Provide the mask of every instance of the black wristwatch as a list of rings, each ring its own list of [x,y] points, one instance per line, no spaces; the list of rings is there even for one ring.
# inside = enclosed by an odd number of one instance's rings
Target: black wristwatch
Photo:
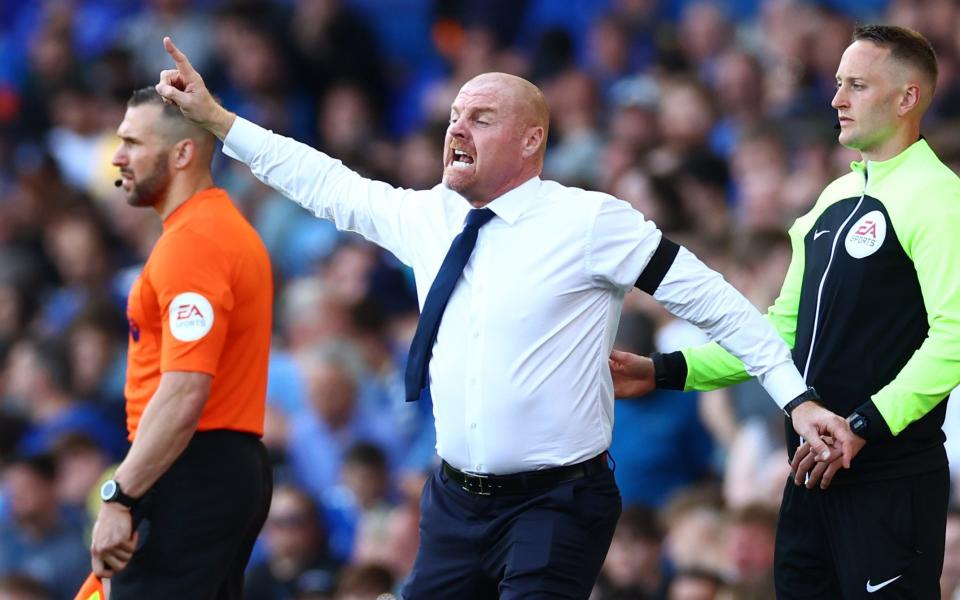
[[[802,393],[788,403],[782,408],[787,417],[791,417],[793,410],[798,406],[808,401],[818,401],[821,399],[813,387],[808,387],[807,390]]]
[[[132,510],[136,505],[138,500],[127,495],[122,491],[121,487],[117,481],[113,479],[109,479],[103,483],[100,489],[100,497],[102,501],[106,503],[115,502]]]
[[[853,412],[848,419],[851,431],[862,438],[866,438],[866,433],[869,426],[869,419],[864,415],[858,412]]]

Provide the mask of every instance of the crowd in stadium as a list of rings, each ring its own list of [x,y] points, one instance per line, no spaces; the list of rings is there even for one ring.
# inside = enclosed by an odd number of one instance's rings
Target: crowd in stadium
[[[779,292],[791,251],[786,229],[858,155],[836,143],[835,69],[856,22],[884,22],[915,28],[932,41],[941,67],[937,95],[923,128],[928,142],[955,171],[960,169],[960,6],[955,0],[593,0],[494,0],[468,3],[443,0],[47,0],[0,2],[0,542],[0,600],[70,599],[90,569],[89,530],[99,502],[94,490],[127,451],[123,391],[128,329],[125,308],[128,291],[161,230],[155,213],[127,206],[115,185],[118,170],[109,163],[129,95],[171,66],[160,39],[171,34],[227,109],[336,157],[362,174],[405,188],[427,189],[440,182],[442,141],[451,101],[462,83],[479,73],[498,70],[525,76],[543,89],[552,112],[544,178],[611,194],[626,201],[721,273],[763,311]],[[339,232],[257,181],[246,167],[218,154],[213,173],[266,243],[274,267],[275,304],[264,441],[270,452],[276,486],[270,513],[248,569],[246,596],[254,600],[371,599],[398,590],[416,555],[419,491],[437,460],[430,403],[404,403],[403,368],[419,312],[411,274],[397,259],[357,236]],[[661,391],[617,402],[611,453],[625,508],[594,594],[595,600],[772,598],[773,541],[780,498],[788,472],[781,412],[755,381],[726,390],[704,393]],[[675,319],[643,292],[632,292],[623,310],[617,346],[643,355],[702,342],[700,330]],[[960,598],[959,511],[948,518],[942,596]],[[948,454],[960,465],[960,414],[950,408],[945,426]]]

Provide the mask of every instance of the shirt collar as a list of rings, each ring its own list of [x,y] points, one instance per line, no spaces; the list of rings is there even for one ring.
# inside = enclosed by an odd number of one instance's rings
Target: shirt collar
[[[496,215],[510,225],[514,224],[534,200],[542,180],[538,176],[534,176],[519,186],[509,191],[487,204],[485,208],[490,208]]]
[[[868,161],[864,160],[851,162],[850,166],[853,171],[863,174],[868,168],[871,182],[874,183],[897,167],[908,161],[918,160],[933,154],[925,138],[922,137],[898,154],[884,161]]]

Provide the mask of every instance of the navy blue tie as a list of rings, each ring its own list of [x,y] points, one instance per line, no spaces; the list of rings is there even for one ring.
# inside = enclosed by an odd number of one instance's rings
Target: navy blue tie
[[[463,231],[454,238],[428,293],[409,352],[405,375],[406,400],[409,402],[417,400],[426,383],[430,356],[436,339],[442,315],[455,286],[474,248],[480,227],[487,223],[495,214],[489,208],[469,210]]]

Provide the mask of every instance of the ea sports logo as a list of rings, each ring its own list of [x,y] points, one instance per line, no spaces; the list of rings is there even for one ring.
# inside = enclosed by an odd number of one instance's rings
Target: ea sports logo
[[[873,254],[882,246],[886,233],[886,221],[882,212],[876,210],[868,213],[859,219],[850,229],[845,239],[845,249],[851,257],[861,259]]]
[[[177,340],[186,342],[195,341],[202,338],[211,330],[214,320],[214,311],[209,301],[200,294],[193,292],[185,292],[176,296],[170,304],[168,310],[169,325],[171,333]]]

